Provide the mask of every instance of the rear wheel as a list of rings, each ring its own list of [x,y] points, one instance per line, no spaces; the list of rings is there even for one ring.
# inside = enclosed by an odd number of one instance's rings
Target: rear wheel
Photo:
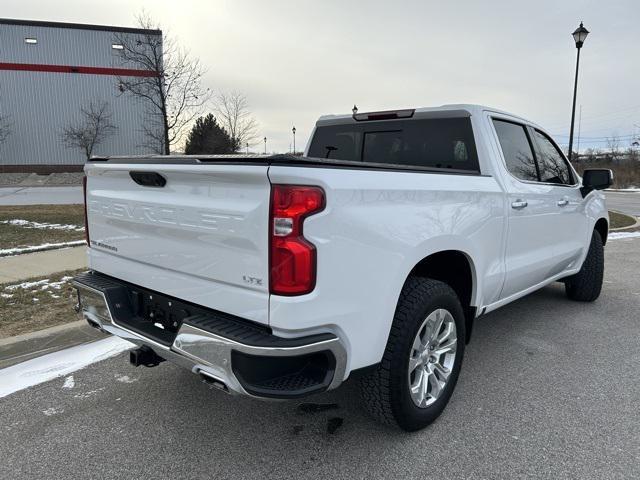
[[[465,326],[463,310],[456,294],[447,284],[435,280],[411,277],[407,281],[402,291],[385,351],[381,362],[375,369],[360,379],[361,392],[369,412],[377,419],[384,423],[397,425],[404,430],[411,431],[423,428],[435,420],[445,408],[456,384],[464,352]]]
[[[599,297],[602,287],[604,271],[604,249],[602,239],[598,231],[594,230],[588,252],[580,271],[576,274],[564,280],[565,284],[565,289],[567,297],[573,300],[587,302],[595,301]]]

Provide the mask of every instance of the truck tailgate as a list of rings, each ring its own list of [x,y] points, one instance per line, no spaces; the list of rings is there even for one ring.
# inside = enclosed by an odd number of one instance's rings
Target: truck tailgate
[[[184,300],[262,323],[268,324],[268,232],[270,189],[266,165],[226,164],[155,164],[123,163],[115,164],[92,162],[87,165],[87,212],[91,247],[89,255],[90,267],[99,272]],[[131,172],[155,172],[167,180],[163,187],[139,185],[132,179]]]

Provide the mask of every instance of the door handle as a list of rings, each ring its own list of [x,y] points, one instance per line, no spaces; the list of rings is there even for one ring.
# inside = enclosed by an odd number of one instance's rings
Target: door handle
[[[567,205],[568,205],[569,202],[568,199],[564,198],[560,200],[557,203],[558,206],[563,207]]]
[[[511,203],[511,205],[513,209],[522,209],[528,206],[528,202],[520,199],[517,200]]]

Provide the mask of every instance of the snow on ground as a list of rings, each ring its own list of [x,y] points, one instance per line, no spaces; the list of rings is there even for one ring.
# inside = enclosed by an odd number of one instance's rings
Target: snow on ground
[[[37,229],[60,230],[68,230],[75,231],[79,232],[84,231],[84,227],[78,225],[72,224],[41,223],[22,219],[14,219],[10,220],[6,220],[0,221],[0,224],[8,224],[22,227],[30,229]]]
[[[35,293],[45,291],[49,293],[51,297],[55,299],[60,298],[60,295],[53,292],[59,291],[74,277],[69,276],[63,276],[60,281],[52,282],[47,278],[41,280],[8,285],[4,287],[4,291],[0,293],[0,297],[10,299],[17,293],[16,291],[20,289],[27,290],[31,293]],[[35,302],[40,301],[36,298],[31,299]]]
[[[608,235],[608,239],[611,240],[620,239],[631,238],[640,237],[640,231],[633,231],[631,232],[610,232]]]
[[[69,389],[71,389],[75,387],[75,383],[74,376],[72,375],[66,378],[62,388]]]
[[[0,249],[0,257],[5,256],[15,255],[55,249],[67,247],[77,246],[86,244],[86,240],[78,240],[76,241],[65,242],[57,243],[47,243],[39,245],[24,247],[20,247],[4,249]]]
[[[131,343],[117,337],[111,337],[49,354],[0,370],[0,398],[4,397],[13,393],[69,374],[92,364],[114,356],[133,347]],[[64,384],[67,385],[68,378]]]

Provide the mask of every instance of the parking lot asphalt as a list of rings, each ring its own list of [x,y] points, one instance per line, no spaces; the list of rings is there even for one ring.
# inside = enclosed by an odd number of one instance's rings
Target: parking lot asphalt
[[[640,192],[611,192],[605,191],[607,207],[610,209],[618,211],[629,215],[640,216]]]
[[[131,367],[124,354],[73,373],[74,381],[62,378],[1,398],[0,479],[71,478],[369,478],[640,478],[640,238],[611,240],[606,248],[606,275],[602,297],[593,304],[575,303],[565,298],[562,285],[554,284],[478,320],[466,354],[458,386],[444,414],[429,428],[411,435],[374,422],[361,410],[356,385],[352,380],[336,390],[303,401],[335,405],[324,411],[300,407],[301,401],[272,403],[228,396],[202,383],[196,376],[166,362],[153,369]]]

